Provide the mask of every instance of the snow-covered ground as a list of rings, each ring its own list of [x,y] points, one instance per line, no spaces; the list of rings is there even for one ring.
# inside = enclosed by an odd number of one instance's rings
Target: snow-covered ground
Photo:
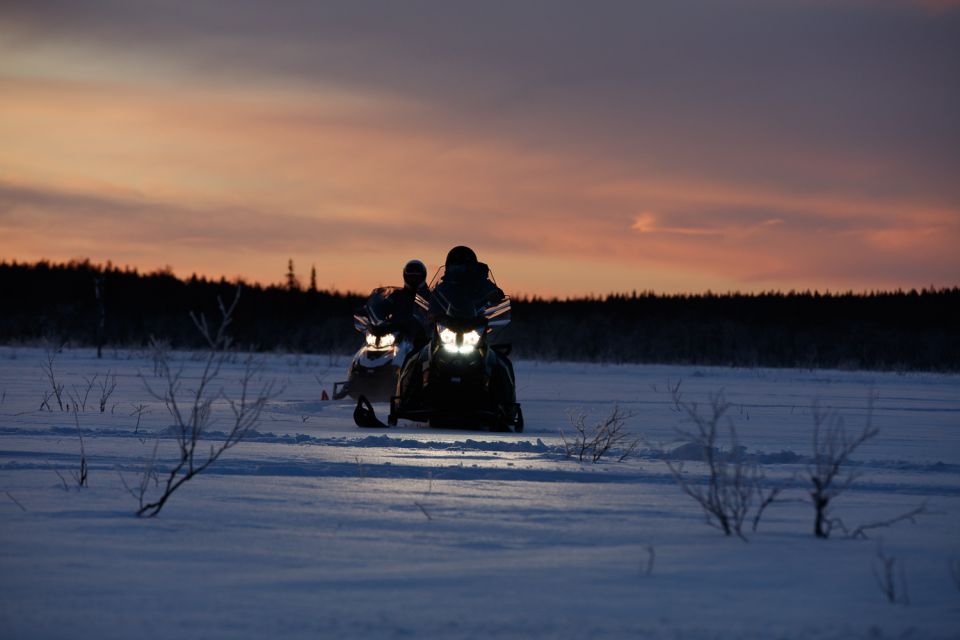
[[[960,638],[960,587],[950,570],[960,556],[960,377],[953,375],[519,362],[516,367],[528,430],[521,435],[431,430],[413,423],[382,432],[354,428],[351,402],[321,402],[320,391],[343,377],[347,359],[296,355],[268,355],[265,374],[283,383],[283,393],[266,409],[255,433],[182,488],[155,519],[138,519],[119,473],[131,482],[172,420],[145,389],[142,377],[153,381],[153,365],[147,354],[109,351],[98,361],[90,350],[68,350],[58,355],[53,368],[67,390],[85,390],[84,377],[117,375],[117,386],[102,414],[96,385],[78,418],[90,464],[88,489],[64,488],[79,465],[80,444],[72,413],[39,407],[49,386],[40,367],[46,357],[42,349],[0,346],[0,638],[162,638],[368,637],[509,638]],[[684,400],[705,402],[709,394],[724,390],[740,438],[772,482],[801,476],[784,495],[796,500],[772,506],[747,544],[705,525],[699,507],[678,489],[659,452],[679,446],[675,429],[685,425],[667,390],[679,381]],[[812,401],[841,412],[851,433],[863,428],[869,394],[875,394],[873,420],[881,432],[853,456],[859,479],[837,500],[833,514],[852,526],[893,517],[926,501],[933,514],[870,532],[869,540],[816,539],[802,476],[810,452]],[[613,456],[592,464],[565,459],[558,436],[572,409],[607,415],[615,403],[634,413],[627,427],[646,441],[637,455],[621,463]],[[872,574],[880,544],[902,569],[910,604],[889,604]],[[171,460],[175,442],[162,436],[158,454],[161,465]],[[199,365],[186,354],[176,354],[191,376]],[[234,364],[221,376],[228,386],[240,372]],[[217,424],[225,425],[227,407],[216,407]],[[139,427],[133,411],[144,404]]]

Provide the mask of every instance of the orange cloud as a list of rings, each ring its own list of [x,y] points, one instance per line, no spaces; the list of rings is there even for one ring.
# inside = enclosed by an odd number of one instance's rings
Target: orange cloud
[[[156,87],[0,76],[0,139],[0,256],[23,259],[89,257],[153,267],[172,264],[180,274],[240,275],[263,281],[279,281],[289,256],[304,270],[316,262],[323,284],[360,290],[395,281],[399,265],[414,255],[435,266],[452,244],[468,243],[490,262],[505,286],[532,293],[567,294],[650,288],[661,290],[902,286],[955,283],[960,266],[950,247],[959,240],[957,207],[909,198],[871,198],[836,190],[810,191],[639,170],[618,157],[534,148],[484,133],[430,126],[429,106],[341,90],[286,89],[269,91],[183,89],[174,93]]]

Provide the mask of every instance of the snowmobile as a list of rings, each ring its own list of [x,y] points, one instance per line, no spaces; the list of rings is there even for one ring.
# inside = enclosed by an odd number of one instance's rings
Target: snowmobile
[[[364,305],[354,314],[354,325],[357,331],[364,335],[364,342],[354,356],[348,369],[348,380],[334,383],[333,398],[337,400],[349,396],[354,399],[364,397],[375,402],[388,402],[395,392],[400,368],[413,349],[414,337],[410,328],[411,323],[419,323],[422,327],[423,319],[419,306],[415,310],[415,318],[396,318],[397,309],[393,295],[400,287],[383,287],[374,290]]]
[[[367,398],[359,397],[354,416],[357,425],[363,427],[395,427],[399,419],[423,422],[438,428],[466,428],[521,432],[524,425],[522,410],[516,399],[514,370],[509,358],[510,344],[494,344],[493,339],[510,321],[511,300],[506,295],[491,305],[482,290],[459,286],[443,277],[442,267],[432,281],[430,301],[418,296],[418,304],[435,319],[428,343],[408,358],[400,374],[396,394],[390,400],[390,412],[385,425],[377,418]]]

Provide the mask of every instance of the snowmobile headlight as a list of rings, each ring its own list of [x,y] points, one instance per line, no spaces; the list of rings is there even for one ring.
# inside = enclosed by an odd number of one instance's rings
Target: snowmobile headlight
[[[396,335],[391,333],[384,335],[379,338],[379,346],[384,348],[389,347],[395,344],[396,340]]]
[[[372,333],[368,332],[365,335],[365,341],[368,346],[372,347],[376,345],[377,339]]]
[[[476,347],[479,343],[481,337],[480,333],[476,330],[471,330],[463,333],[462,344],[463,346]]]
[[[447,345],[456,345],[457,336],[456,332],[453,331],[448,328],[444,327],[439,327],[439,333],[440,339],[442,344]]]

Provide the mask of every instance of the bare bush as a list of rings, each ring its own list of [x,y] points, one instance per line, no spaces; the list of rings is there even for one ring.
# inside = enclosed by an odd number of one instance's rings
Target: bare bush
[[[117,385],[116,375],[112,374],[109,369],[99,385],[100,389],[99,407],[100,413],[104,413],[109,399],[115,390]]]
[[[697,403],[683,401],[679,394],[679,384],[671,388],[674,404],[694,427],[692,431],[678,430],[688,446],[697,451],[706,466],[706,484],[691,482],[683,472],[683,465],[668,458],[665,462],[682,490],[701,506],[708,524],[721,530],[726,536],[735,535],[745,541],[744,524],[752,512],[752,528],[755,532],[766,508],[777,501],[783,487],[765,487],[765,477],[755,463],[749,461],[744,447],[740,447],[734,423],[725,416],[731,406],[721,391],[710,396],[708,413],[702,413]],[[723,451],[719,445],[721,422],[726,423],[730,445]]]
[[[810,494],[815,511],[814,533],[817,538],[828,538],[833,528],[838,525],[838,521],[830,517],[829,512],[830,503],[853,483],[857,476],[854,472],[846,472],[844,466],[858,447],[878,434],[879,430],[872,425],[872,414],[874,397],[871,392],[868,401],[866,423],[863,429],[854,437],[849,437],[846,432],[843,419],[838,413],[820,408],[815,401],[812,410],[814,424],[813,435],[813,456],[811,464],[807,468],[807,476],[811,483]]]
[[[612,450],[624,447],[617,461],[622,461],[632,455],[640,443],[640,439],[633,436],[625,429],[626,421],[635,415],[631,412],[623,410],[619,405],[615,404],[609,415],[597,422],[588,424],[589,415],[582,411],[568,413],[568,419],[574,431],[571,439],[568,440],[562,429],[560,435],[567,458],[576,457],[581,462],[587,457],[595,464]]]
[[[46,376],[51,388],[51,393],[45,396],[41,407],[45,406],[52,411],[48,401],[51,396],[55,397],[61,411],[65,410],[63,402],[64,385],[58,382],[56,376],[54,369],[54,365],[57,354],[57,351],[51,348],[47,348],[45,352],[45,360],[42,364],[42,368]]]
[[[79,388],[75,385],[71,385],[71,391],[68,392],[68,395],[73,404],[74,410],[86,411],[86,405],[91,391],[99,375],[95,374],[92,378],[84,376],[84,380],[86,384],[86,389]]]
[[[875,582],[889,603],[909,605],[909,595],[905,569],[903,561],[893,556],[888,556],[884,551],[882,545],[878,545],[877,553],[871,567]]]
[[[75,481],[78,488],[82,488],[88,486],[88,466],[85,451],[85,446],[82,431],[80,427],[78,414],[75,409],[74,414],[75,425],[80,443],[80,466],[78,471],[72,471],[71,474]]]
[[[49,411],[52,411],[49,401],[53,395],[52,391],[44,391],[39,409],[40,410],[45,408]]]
[[[174,372],[168,361],[166,351],[156,349],[155,371],[159,371],[164,379],[162,387],[156,388],[144,379],[148,392],[163,403],[174,422],[173,428],[179,457],[173,467],[160,476],[165,480],[159,483],[160,495],[153,499],[148,498],[149,476],[156,473],[154,462],[146,466],[139,484],[139,491],[130,491],[138,499],[139,507],[136,514],[142,517],[154,517],[160,512],[168,500],[181,486],[213,464],[224,452],[238,443],[255,427],[266,404],[275,395],[273,381],[260,384],[255,383],[259,372],[259,366],[252,356],[248,356],[240,379],[238,395],[230,396],[221,389],[213,390],[223,367],[231,356],[228,350],[231,344],[228,329],[240,297],[240,287],[229,307],[218,299],[221,317],[218,325],[213,329],[203,315],[191,314],[191,318],[207,344],[208,349],[202,361],[202,369],[195,388],[188,390],[183,389],[183,368]],[[210,445],[208,453],[198,453],[198,446],[204,433],[211,424],[213,404],[219,400],[226,403],[231,410],[232,418],[228,428],[217,445]]]
[[[667,390],[670,394],[673,406],[671,408],[674,412],[683,413],[683,407],[681,406],[682,394],[680,390],[683,381],[682,378],[677,380],[675,384],[671,382],[669,377],[666,384],[667,386]]]
[[[143,404],[138,405],[134,406],[133,411],[130,415],[131,417],[135,415],[137,419],[136,426],[135,424],[134,434],[139,433],[140,423],[141,425],[142,416],[144,412],[147,408],[147,406]]]

